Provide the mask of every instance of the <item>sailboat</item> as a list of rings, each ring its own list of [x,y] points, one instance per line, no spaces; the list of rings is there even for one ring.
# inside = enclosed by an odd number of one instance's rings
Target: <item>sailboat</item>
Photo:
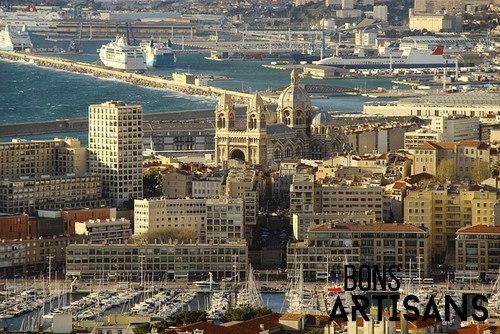
[[[288,306],[288,312],[299,312],[305,310],[318,309],[314,304],[313,295],[313,291],[304,287],[303,269],[303,265],[304,264],[300,263],[298,268],[293,269],[293,274],[286,293],[286,299]]]
[[[263,307],[264,305],[261,294],[257,288],[255,277],[253,271],[253,269],[250,264],[249,267],[247,276],[247,280],[245,286],[239,293],[237,299],[237,307],[248,306],[253,307],[251,308]]]

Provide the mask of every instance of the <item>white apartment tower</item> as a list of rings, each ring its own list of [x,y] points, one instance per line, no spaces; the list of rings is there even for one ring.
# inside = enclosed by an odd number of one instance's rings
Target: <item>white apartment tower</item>
[[[142,129],[143,113],[141,105],[131,105],[118,101],[109,101],[99,104],[89,105],[89,172],[101,175],[103,196],[112,200],[112,205],[122,207],[126,201],[143,198],[142,151],[143,133]]]

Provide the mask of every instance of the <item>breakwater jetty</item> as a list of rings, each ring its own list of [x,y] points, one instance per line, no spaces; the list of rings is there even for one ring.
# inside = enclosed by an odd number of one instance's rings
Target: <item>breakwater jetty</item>
[[[0,59],[15,61],[23,61],[35,64],[39,66],[72,72],[74,73],[89,74],[99,78],[115,79],[126,82],[146,87],[172,90],[190,95],[194,95],[212,97],[216,98],[225,93],[231,96],[234,102],[239,103],[247,103],[252,94],[235,91],[226,90],[219,88],[192,84],[153,75],[127,72],[122,70],[109,68],[104,66],[72,61],[66,59],[23,53],[0,51]]]

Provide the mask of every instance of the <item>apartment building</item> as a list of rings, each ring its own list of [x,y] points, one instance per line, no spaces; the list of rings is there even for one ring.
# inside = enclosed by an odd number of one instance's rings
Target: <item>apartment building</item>
[[[443,115],[439,116],[432,116],[428,117],[431,122],[428,128],[423,128],[410,132],[405,133],[405,149],[411,149],[428,142],[455,142],[476,140],[480,140],[480,121],[479,117],[470,117],[463,115]]]
[[[10,142],[4,142],[0,143],[0,179],[15,179],[23,177],[33,178],[45,175],[63,175],[70,173],[81,175],[87,173],[87,154],[86,149],[80,146],[79,140],[73,138],[59,139],[55,138],[50,140],[36,140],[30,141],[22,139],[14,139]]]
[[[143,134],[142,129],[143,116],[142,107],[138,105],[131,105],[118,101],[110,101],[99,104],[89,105],[89,171],[102,176],[103,186],[102,190],[103,196],[111,199],[113,206],[121,207],[127,202],[135,199],[139,199],[143,197],[142,147]]]
[[[422,275],[428,275],[430,267],[429,233],[419,227],[403,224],[389,224],[379,223],[366,225],[347,223],[331,223],[310,227],[307,241],[290,243],[287,248],[287,268],[290,273],[295,269],[302,267],[305,279],[323,279],[338,269],[338,277],[343,275],[343,266],[346,262],[357,267],[364,264],[383,266],[384,265],[397,265],[403,270],[401,276],[418,273],[419,269]]]
[[[405,219],[405,223],[424,228],[428,230],[430,234],[430,238],[429,242],[432,255],[432,262],[436,263],[451,262],[452,258],[446,258],[447,253],[454,248],[457,230],[465,226],[474,225],[493,225],[494,219],[494,207],[497,200],[495,193],[486,191],[461,191],[456,187],[445,188],[440,185],[439,190],[428,189],[420,191],[410,191],[407,195],[404,203]]]
[[[116,219],[116,208],[112,208],[108,207],[104,208],[87,208],[61,211],[59,212],[64,224],[64,234],[75,235],[75,223],[80,222],[92,220],[104,220],[109,219],[113,220]]]
[[[217,170],[219,171],[214,171],[205,176],[198,179],[192,179],[192,196],[195,198],[208,198],[220,196],[225,193],[225,182],[227,175],[227,171],[223,170]]]
[[[451,159],[455,162],[457,177],[460,179],[470,178],[472,173],[472,166],[476,160],[484,161],[489,164],[492,160],[498,159],[498,156],[490,156],[490,146],[484,143],[477,141],[464,141],[460,142],[429,142],[418,146],[411,150],[414,155],[412,170],[412,174],[427,173],[436,175],[440,163],[444,160]]]
[[[75,223],[75,233],[78,235],[83,235],[88,237],[89,242],[93,243],[122,244],[127,243],[132,235],[132,228],[130,220],[123,218],[119,219],[93,220]]]
[[[296,213],[292,214],[292,218],[293,236],[296,241],[301,241],[307,238],[308,229],[313,226],[322,225],[327,224],[331,222],[336,223],[345,223],[368,224],[372,224],[377,223],[375,213],[372,211],[367,211],[363,213]]]
[[[190,197],[192,194],[192,182],[194,177],[193,173],[178,169],[173,170],[169,170],[162,172],[162,182],[163,196],[166,198],[181,198]]]
[[[315,206],[316,202],[315,200],[316,190],[315,179],[315,175],[311,173],[298,173],[293,176],[293,182],[290,186],[290,213],[308,213],[321,212],[320,208],[316,209]]]
[[[10,277],[14,275],[36,275],[44,273],[48,273],[49,263],[53,271],[62,271],[66,262],[66,248],[69,244],[85,240],[80,236],[55,236],[48,238],[41,237],[9,240],[3,240],[0,244],[0,275],[6,277]]]
[[[362,214],[368,211],[374,212],[378,222],[381,222],[383,218],[383,208],[384,188],[379,185],[343,182],[338,183],[333,182],[331,183],[326,182],[321,185],[320,190],[320,198],[317,199],[320,201],[321,212],[326,213]]]
[[[87,279],[98,277],[106,278],[110,274],[125,280],[141,280],[141,272],[142,278],[147,277],[158,279],[173,279],[177,277],[198,277],[202,275],[206,275],[211,272],[215,280],[220,280],[225,277],[231,277],[237,274],[241,277],[246,277],[246,272],[248,265],[248,248],[245,242],[238,243],[212,244],[119,244],[110,245],[85,243],[67,245],[66,250],[66,276]]]
[[[187,198],[179,199],[171,199],[161,198],[159,199],[142,199],[134,201],[134,234],[140,234],[148,232],[153,232],[167,228],[184,228],[194,230],[198,233],[200,240],[205,240],[206,225],[206,199],[191,199]]]
[[[207,241],[219,244],[244,240],[244,201],[242,198],[220,197],[218,198],[206,199],[206,239]]]
[[[412,149],[420,146],[428,142],[443,142],[443,133],[433,130],[422,128],[423,129],[418,129],[414,131],[405,133],[404,138],[404,148],[408,150],[408,149]]]
[[[70,208],[93,207],[107,206],[107,201],[102,199],[101,176],[88,174],[84,176],[76,176],[73,174],[66,175],[30,177],[0,181],[0,212],[11,213],[18,213],[25,212],[31,214],[35,214],[36,210]]]
[[[460,141],[479,140],[479,132],[480,122],[479,117],[470,117],[463,115],[444,115],[440,116],[430,116],[431,122],[429,129],[442,133],[443,137],[441,141],[450,142]]]
[[[257,170],[236,168],[232,168],[229,173],[226,179],[226,195],[235,198],[243,198],[245,207],[244,210],[245,238],[251,243],[253,226],[255,226],[257,222],[258,211],[260,207],[259,205],[260,197],[259,199],[260,191],[259,173]]]
[[[21,239],[32,238],[37,237],[37,225],[35,221],[29,219],[29,215],[23,213],[21,214],[0,214],[0,240],[6,240]]]
[[[482,280],[491,281],[497,278],[500,267],[500,226],[475,225],[460,228],[456,233],[455,266],[456,270],[455,275],[455,280],[467,282],[471,280]]]

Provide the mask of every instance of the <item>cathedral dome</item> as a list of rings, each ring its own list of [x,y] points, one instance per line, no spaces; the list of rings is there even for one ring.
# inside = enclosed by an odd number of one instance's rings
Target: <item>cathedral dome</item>
[[[302,84],[299,82],[297,73],[295,69],[293,69],[291,75],[291,85],[284,89],[280,95],[278,101],[278,110],[282,110],[288,108],[295,110],[309,110],[311,107],[311,103],[309,95]]]
[[[330,114],[326,111],[318,111],[312,120],[311,125],[320,126],[324,126],[328,125],[332,123],[332,118]]]

